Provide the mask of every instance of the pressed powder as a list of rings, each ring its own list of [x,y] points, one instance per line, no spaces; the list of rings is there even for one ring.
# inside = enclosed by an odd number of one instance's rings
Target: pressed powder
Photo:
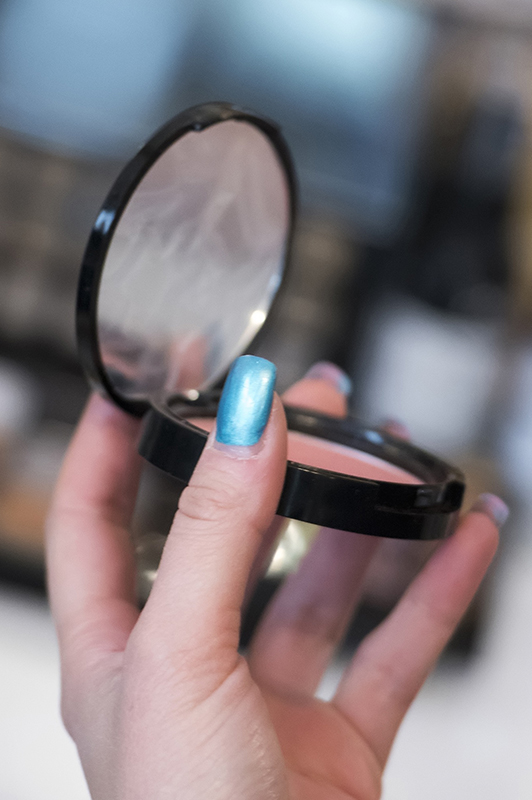
[[[371,454],[336,443],[294,431],[288,433],[288,459],[311,466],[364,478],[402,483],[420,484],[421,480],[410,473]]]
[[[330,441],[294,431],[288,431],[288,450],[287,455],[289,460],[299,462],[309,466],[363,478],[409,484],[421,484],[421,480],[412,474],[371,454]],[[189,420],[193,424],[209,433],[214,427],[214,419],[196,417]]]

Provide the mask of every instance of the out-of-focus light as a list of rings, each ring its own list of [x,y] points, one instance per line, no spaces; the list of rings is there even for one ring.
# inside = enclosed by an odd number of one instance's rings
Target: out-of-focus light
[[[250,321],[254,326],[258,326],[263,324],[266,318],[266,313],[262,310],[258,309],[253,311],[250,317]]]
[[[271,70],[282,71],[285,89],[296,86],[299,94],[308,92],[312,86],[328,87],[336,103],[341,97],[359,112],[361,105],[365,114],[387,102],[400,85],[411,79],[411,72],[419,68],[419,51],[424,49],[429,26],[426,17],[418,11],[393,3],[370,0],[257,0],[252,4],[238,2],[238,14],[233,31],[252,39],[256,63],[264,68],[265,60]]]
[[[0,47],[3,62],[0,77],[0,121],[3,126],[72,149],[113,156],[120,156],[139,144],[161,120],[159,107],[164,93],[171,90],[176,70],[185,53],[184,44],[189,27],[189,5],[169,0],[93,0],[89,4],[62,0],[18,0],[14,3],[1,4]]]
[[[290,520],[279,542],[267,572],[267,577],[280,577],[296,570],[301,560],[308,550],[317,533],[319,527],[294,520]]]

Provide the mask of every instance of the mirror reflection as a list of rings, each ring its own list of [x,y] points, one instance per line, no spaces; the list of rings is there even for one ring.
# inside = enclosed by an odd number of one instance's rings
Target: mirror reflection
[[[119,221],[104,266],[98,299],[98,335],[103,362],[114,388],[129,399],[141,399],[148,395],[169,396],[202,389],[218,379],[261,327],[282,277],[289,218],[289,196],[284,170],[270,141],[257,127],[248,122],[229,120],[184,135],[167,149],[142,179]]]

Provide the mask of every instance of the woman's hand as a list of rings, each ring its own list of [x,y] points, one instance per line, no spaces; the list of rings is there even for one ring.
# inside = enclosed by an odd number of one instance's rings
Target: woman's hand
[[[218,414],[218,443],[212,434],[187,489],[183,492],[149,600],[140,614],[135,601],[134,564],[128,528],[136,496],[141,461],[135,450],[139,424],[98,397],[92,397],[67,454],[48,521],[49,590],[61,647],[64,721],[77,746],[94,800],[377,800],[382,771],[401,720],[470,602],[497,548],[497,524],[505,510],[490,496],[464,518],[455,534],[440,546],[385,622],[360,645],[331,703],[316,700],[313,694],[356,605],[364,574],[378,539],[323,529],[297,573],[288,579],[265,614],[246,661],[238,652],[241,607],[260,555],[271,546],[276,527],[274,516],[283,480],[286,457],[286,425],[280,400],[272,394],[271,374],[259,364],[254,372],[240,365],[224,395],[225,409]],[[321,364],[287,393],[287,401],[339,416],[345,414],[345,378],[334,368]]]

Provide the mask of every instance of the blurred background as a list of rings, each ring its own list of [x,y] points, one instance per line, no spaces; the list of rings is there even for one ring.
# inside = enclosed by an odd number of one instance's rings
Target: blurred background
[[[532,648],[532,9],[531,0],[403,0],[92,0],[0,0],[0,746],[8,756],[0,768],[1,800],[86,800],[88,796],[74,750],[58,718],[58,656],[44,591],[43,521],[60,462],[89,390],[78,366],[74,335],[75,284],[85,243],[101,202],[118,171],[156,127],[187,106],[215,99],[243,105],[278,121],[293,151],[300,182],[300,214],[290,275],[259,352],[278,364],[281,388],[300,377],[315,360],[331,359],[353,378],[352,412],[375,424],[394,417],[408,426],[415,442],[443,455],[466,471],[470,500],[481,491],[499,492],[512,508],[499,559],[440,665],[406,719],[386,774],[384,800],[531,798],[532,691],[528,677]],[[384,542],[370,575],[360,613],[351,628],[338,665],[365,632],[381,620],[428,555],[427,544]],[[177,500],[176,484],[146,467],[135,523],[140,593],[145,595]],[[244,641],[268,597],[304,551],[314,531],[290,522],[244,625]],[[325,679],[322,694],[330,693],[339,665]]]

